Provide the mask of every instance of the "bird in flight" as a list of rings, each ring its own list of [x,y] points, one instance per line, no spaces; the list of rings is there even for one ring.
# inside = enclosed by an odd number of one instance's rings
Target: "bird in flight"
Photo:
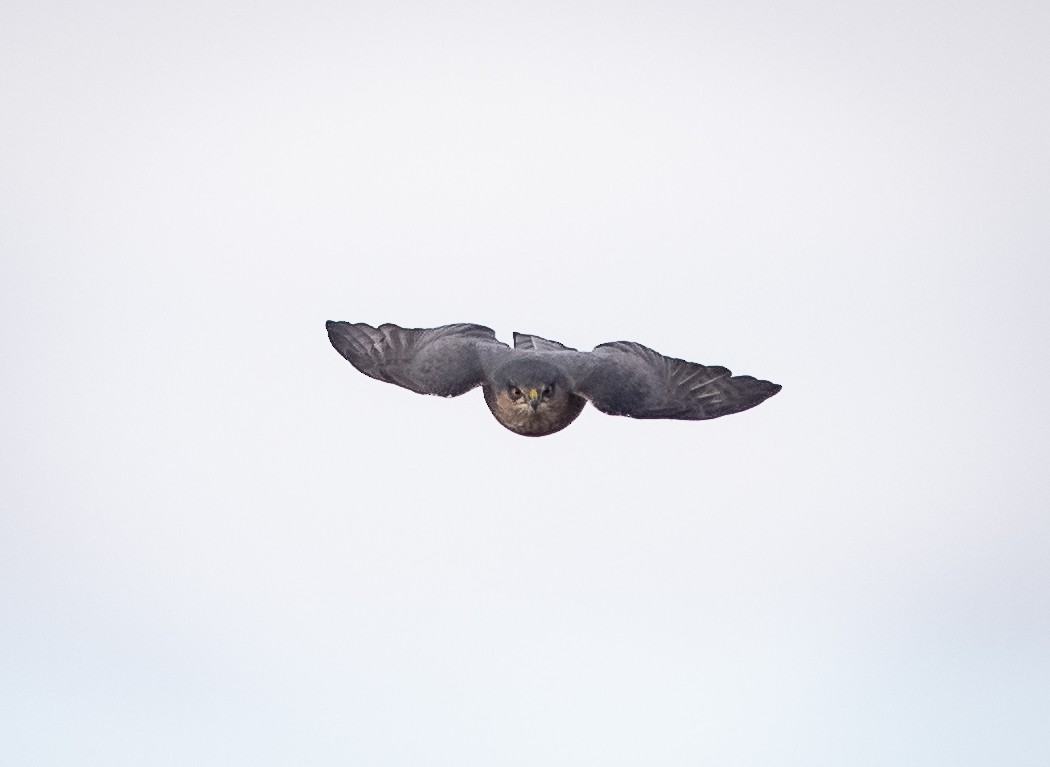
[[[782,386],[750,376],[734,376],[725,367],[707,366],[661,355],[642,344],[621,341],[601,344],[588,353],[537,336],[514,333],[514,348],[497,340],[493,329],[475,324],[454,324],[433,328],[409,329],[388,323],[375,327],[362,323],[327,321],[326,326],[331,343],[338,352],[363,374],[423,394],[455,397],[481,385],[488,407],[499,423],[517,434],[542,437],[564,429],[578,416],[588,401],[605,414],[647,419],[706,420],[750,409],[780,391]]]

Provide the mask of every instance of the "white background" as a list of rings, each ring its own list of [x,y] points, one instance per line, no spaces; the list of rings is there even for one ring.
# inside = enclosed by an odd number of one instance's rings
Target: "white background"
[[[0,20],[0,754],[4,765],[947,765],[1050,764],[1050,408],[1046,402],[1050,324],[1050,11],[1044,2],[549,3],[61,2],[5,2]],[[543,335],[582,349],[617,339],[783,383],[780,395],[751,411],[704,423],[630,421],[587,410],[566,432],[533,441],[501,429],[476,391],[452,401],[422,397],[360,376],[328,346],[325,319],[422,326],[464,321]]]

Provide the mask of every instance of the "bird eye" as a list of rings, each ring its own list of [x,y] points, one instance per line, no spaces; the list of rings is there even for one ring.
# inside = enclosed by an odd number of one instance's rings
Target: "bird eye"
[[[509,391],[511,397],[516,400],[521,398],[522,394],[521,390],[517,386],[512,386]]]
[[[544,387],[543,392],[543,397],[548,397],[552,394],[553,390],[553,385],[549,385]]]

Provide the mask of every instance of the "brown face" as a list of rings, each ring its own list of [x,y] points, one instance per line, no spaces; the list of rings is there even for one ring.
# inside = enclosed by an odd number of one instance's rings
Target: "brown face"
[[[559,430],[576,418],[584,404],[584,399],[575,396],[564,387],[553,384],[537,383],[533,384],[514,384],[495,390],[486,388],[486,399],[492,412],[500,423],[514,432],[529,436],[542,436]]]
[[[539,412],[541,407],[549,407],[554,393],[554,384],[537,384],[535,385],[521,386],[511,385],[507,391],[512,407],[520,407],[527,406],[534,412]]]

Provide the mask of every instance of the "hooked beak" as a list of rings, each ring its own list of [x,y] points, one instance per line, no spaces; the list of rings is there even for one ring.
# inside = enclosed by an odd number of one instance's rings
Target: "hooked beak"
[[[538,390],[534,388],[530,388],[527,393],[527,399],[528,403],[534,412],[536,411],[541,401],[541,397]]]

